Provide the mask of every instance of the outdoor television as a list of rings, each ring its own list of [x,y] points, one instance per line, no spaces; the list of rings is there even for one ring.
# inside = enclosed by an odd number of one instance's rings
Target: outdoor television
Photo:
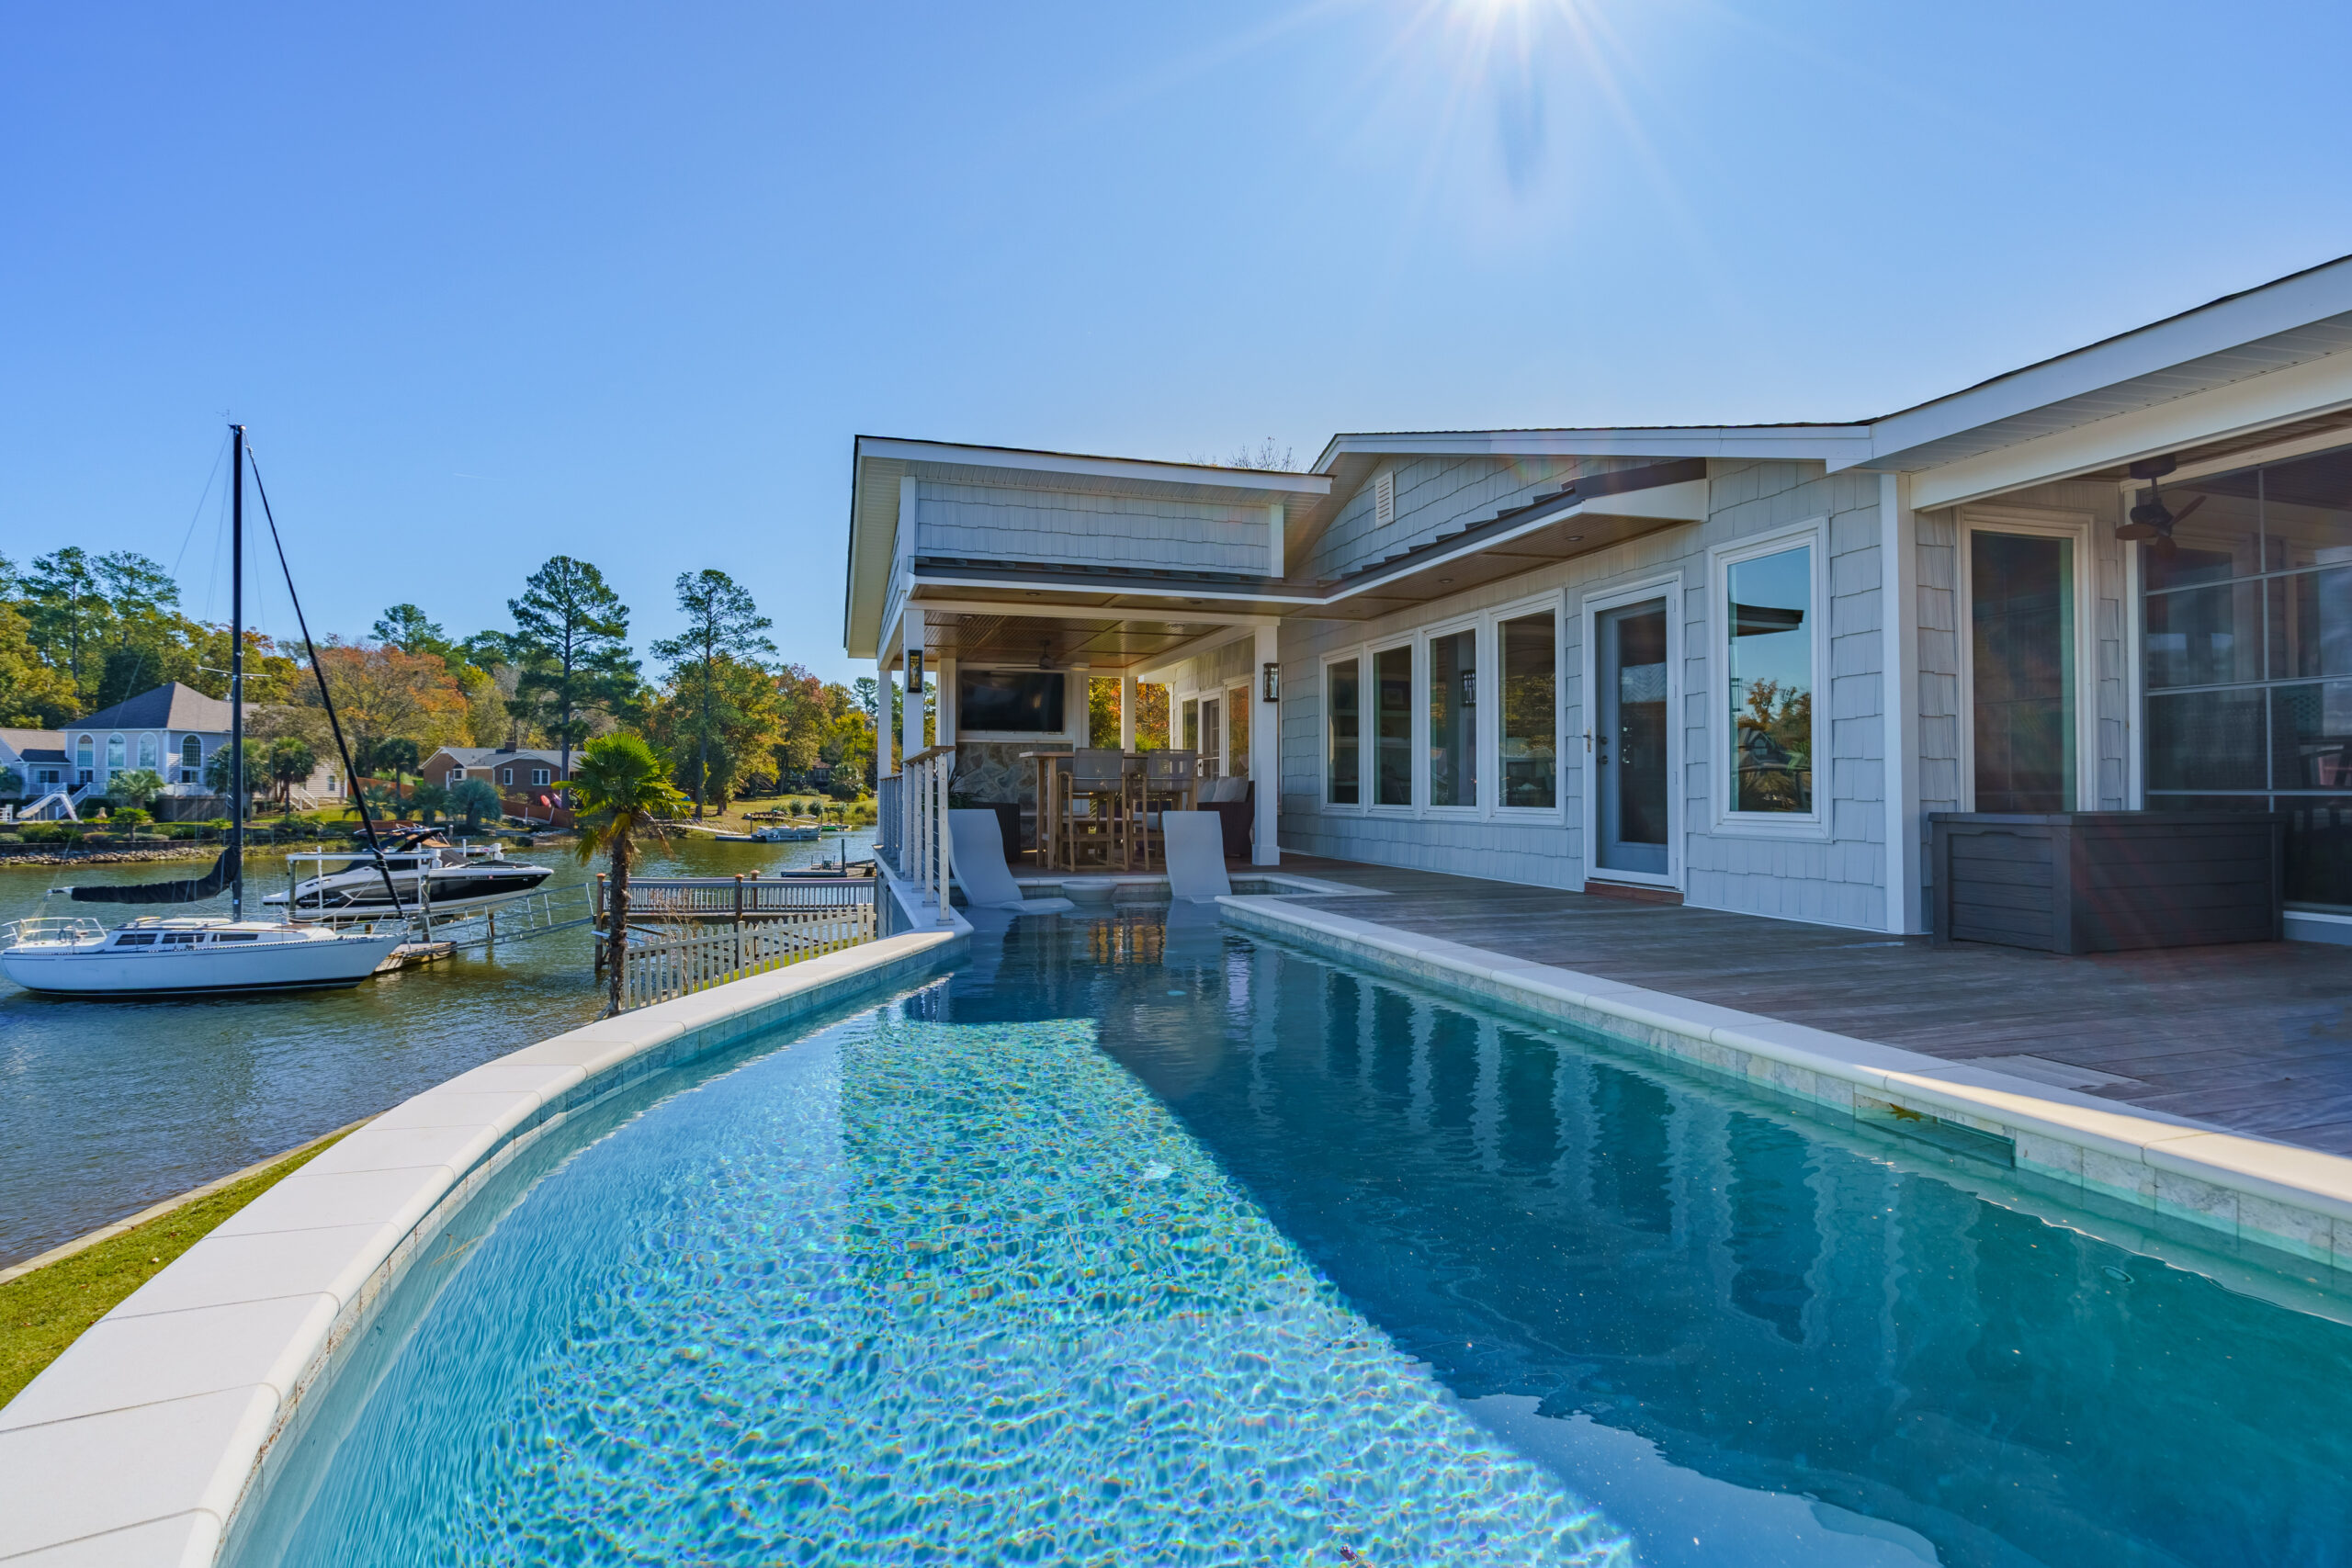
[[[1057,672],[980,670],[958,671],[956,721],[958,732],[996,732],[1020,734],[1059,734],[1064,730],[1065,675]]]

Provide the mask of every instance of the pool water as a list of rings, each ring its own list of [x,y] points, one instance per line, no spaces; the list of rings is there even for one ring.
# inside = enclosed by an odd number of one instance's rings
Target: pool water
[[[760,1041],[653,1086],[472,1207],[409,1280],[242,1530],[243,1563],[1070,1563],[2313,1564],[2352,1561],[2352,1337],[2325,1294],[2256,1293],[2120,1246],[2002,1171],[1572,1036],[1478,1012],[1230,931],[1192,909],[999,921],[947,979],[828,1028]]]

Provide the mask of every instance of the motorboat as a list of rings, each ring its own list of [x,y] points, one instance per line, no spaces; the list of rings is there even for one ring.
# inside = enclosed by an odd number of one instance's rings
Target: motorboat
[[[435,833],[401,834],[382,849],[380,868],[374,855],[352,857],[324,853],[288,856],[289,862],[314,861],[321,872],[300,881],[288,891],[266,895],[264,905],[291,908],[293,914],[308,919],[348,919],[429,910],[435,918],[453,918],[498,907],[536,891],[555,874],[551,867],[507,858],[502,847],[452,844]]]
[[[143,917],[109,931],[88,917],[37,917],[0,928],[0,974],[29,991],[51,995],[152,997],[317,989],[355,986],[376,974],[401,942],[403,932],[353,932],[318,926],[209,917]]]
[[[817,824],[792,823],[764,826],[752,830],[748,836],[752,840],[761,842],[817,842],[820,836],[820,829]]]
[[[203,876],[151,883],[78,886],[62,889],[75,903],[153,905],[198,903],[228,893],[229,916],[139,917],[110,931],[90,917],[34,917],[0,927],[0,975],[35,993],[90,998],[288,991],[355,985],[379,972],[407,937],[406,921],[394,919],[363,931],[244,918],[245,770],[243,685],[245,637],[230,637],[231,827],[224,851]],[[249,457],[243,425],[233,425],[231,626],[243,627],[243,618],[244,486]],[[347,778],[356,774],[288,572],[285,581]],[[377,855],[368,863],[388,889],[394,884]],[[373,846],[377,838],[362,797],[362,826]]]

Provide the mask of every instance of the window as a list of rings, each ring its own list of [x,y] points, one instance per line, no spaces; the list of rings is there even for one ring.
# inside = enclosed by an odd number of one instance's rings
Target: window
[[[1374,520],[1375,526],[1387,526],[1395,522],[1395,476],[1393,470],[1385,470],[1377,476],[1374,482]]]
[[[139,739],[138,750],[138,764],[141,768],[152,770],[156,767],[158,760],[158,750],[156,737],[151,733],[141,735]]]
[[[125,738],[119,733],[109,737],[107,748],[107,766],[109,773],[124,771],[126,764],[126,748]]]
[[[1475,629],[1435,635],[1430,639],[1427,686],[1430,759],[1430,804],[1433,807],[1475,807],[1476,803],[1476,670]]]
[[[113,944],[117,947],[147,946],[155,944],[157,935],[151,933],[119,932],[116,937]]]
[[[2145,804],[2149,808],[2275,810],[2285,816],[2286,899],[2290,907],[2352,914],[2352,447],[2161,487],[2161,501],[2176,520],[2168,538],[2142,545]]]
[[[1980,812],[2049,813],[2071,810],[2076,800],[2075,585],[2073,539],[1975,528],[1968,534],[1974,808]]]
[[[1359,661],[1353,658],[1334,662],[1325,667],[1328,709],[1327,802],[1332,805],[1353,806],[1361,804]]]
[[[1203,698],[1198,701],[1201,758],[1201,770],[1204,776],[1216,776],[1221,772],[1220,763],[1224,756],[1220,701],[1216,698]]]
[[[536,785],[545,785],[550,784],[552,776],[551,770],[543,767],[532,769],[532,783]]]
[[[445,773],[445,785],[453,786],[465,779],[466,773],[463,768],[451,768]]]
[[[1413,803],[1412,730],[1412,655],[1409,645],[1383,650],[1373,654],[1373,671],[1375,688],[1375,805],[1409,807]]]
[[[1806,815],[1814,812],[1814,690],[1813,546],[1807,545],[1731,562],[1726,570],[1726,611],[1731,787],[1730,809],[1735,812]]]
[[[1501,805],[1508,807],[1551,809],[1557,802],[1557,625],[1552,611],[1504,621],[1498,629],[1502,683],[1500,722]]]
[[[189,769],[198,769],[201,767],[202,760],[201,741],[195,734],[185,737],[180,748],[181,766]]]
[[[1187,700],[1182,705],[1182,727],[1183,740],[1182,750],[1197,752],[1200,747],[1199,705],[1196,700]]]
[[[500,782],[503,784],[512,785],[514,781],[514,771],[511,766],[502,769]]]

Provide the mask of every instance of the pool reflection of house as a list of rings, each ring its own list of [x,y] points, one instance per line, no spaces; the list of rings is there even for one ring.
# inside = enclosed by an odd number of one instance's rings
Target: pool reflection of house
[[[956,741],[959,790],[985,799],[1026,795],[1019,750],[1083,738],[1089,679],[1166,683],[1177,743],[1260,782],[1256,858],[1301,852],[1880,930],[1923,930],[1928,812],[2233,807],[2286,814],[2290,935],[2335,941],[2352,928],[2352,257],[2248,291],[1885,417],[1855,423],[1338,434],[1305,474],[860,437],[855,446],[845,643],[901,674],[919,652],[939,679],[940,739]],[[958,727],[958,703],[983,688],[1000,716],[1008,680],[1053,712],[1017,732]]]

